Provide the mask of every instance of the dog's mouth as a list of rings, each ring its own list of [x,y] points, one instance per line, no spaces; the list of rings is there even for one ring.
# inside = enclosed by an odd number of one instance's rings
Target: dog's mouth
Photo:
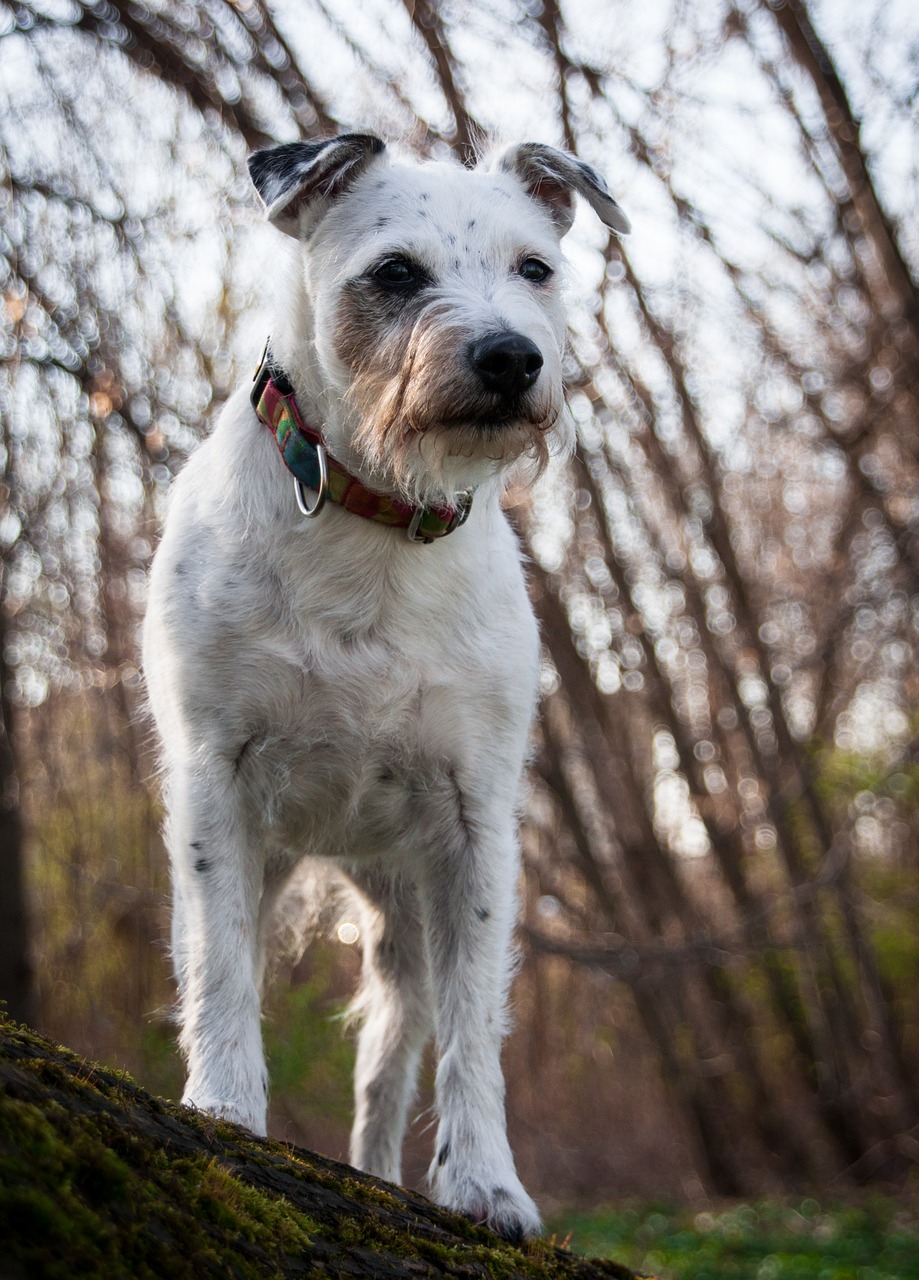
[[[500,435],[514,429],[545,431],[553,425],[558,414],[546,414],[533,395],[525,393],[509,397],[495,397],[485,404],[478,400],[460,408],[455,408],[430,425],[436,429],[447,430],[455,429],[477,431],[484,435]]]
[[[417,456],[424,464],[434,464],[439,457],[443,462],[465,460],[504,468],[524,457],[534,458],[539,472],[547,463],[552,433],[561,416],[562,406],[540,404],[531,399],[523,398],[523,402],[451,414],[430,423],[421,431],[409,432],[401,441],[409,458],[417,448]]]

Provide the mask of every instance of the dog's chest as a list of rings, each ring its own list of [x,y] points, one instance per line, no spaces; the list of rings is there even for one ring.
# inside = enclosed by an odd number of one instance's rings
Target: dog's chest
[[[373,625],[366,626],[368,611],[345,607],[310,613],[307,626],[259,642],[254,663],[264,684],[263,715],[252,705],[259,725],[240,756],[240,775],[278,842],[294,854],[305,852],[357,858],[427,847],[469,806],[485,811],[500,797],[504,805],[517,790],[532,715],[536,669],[534,635],[528,609],[509,633],[484,624],[466,630],[445,614],[443,602],[435,609],[409,609],[398,602],[376,612]]]
[[[487,806],[495,775],[482,772],[481,745],[492,751],[498,738],[504,741],[499,770],[505,772],[508,785],[516,786],[511,759],[524,753],[524,717],[490,699],[470,698],[452,672],[387,658],[382,648],[375,661],[363,645],[365,667],[358,672],[327,658],[303,671],[297,682],[289,682],[286,702],[268,724],[248,741],[240,759],[240,773],[277,841],[295,854],[308,851],[322,855],[364,857],[428,844],[431,832],[448,824],[461,808],[463,796]]]

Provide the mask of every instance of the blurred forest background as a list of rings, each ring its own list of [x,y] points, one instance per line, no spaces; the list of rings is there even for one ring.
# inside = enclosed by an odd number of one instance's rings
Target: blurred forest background
[[[0,1],[0,356],[2,609],[0,613],[0,993],[16,1016],[174,1096],[182,1083],[169,1020],[168,888],[136,647],[146,577],[169,481],[263,345],[271,243],[245,179],[245,154],[253,146],[360,126],[430,154],[469,153],[480,134],[562,143],[602,170],[636,227],[628,241],[609,243],[587,216],[571,234],[570,403],[581,432],[578,457],[553,469],[515,517],[530,547],[532,591],[544,633],[544,707],[525,829],[524,964],[514,992],[516,1027],[506,1051],[511,1129],[525,1182],[549,1205],[624,1195],[750,1195],[817,1186],[914,1185],[919,1154],[919,367],[919,156],[919,9],[904,0],[328,0]],[[351,1046],[337,1018],[357,971],[354,929],[343,928],[279,977],[267,1016],[275,1134],[342,1156],[349,1122]],[[423,1095],[413,1133],[410,1175],[417,1179],[427,1160]]]

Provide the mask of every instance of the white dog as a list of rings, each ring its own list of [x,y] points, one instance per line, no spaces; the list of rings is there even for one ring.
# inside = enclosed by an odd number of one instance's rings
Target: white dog
[[[179,478],[152,574],[143,652],[148,688],[163,745],[174,897],[173,947],[188,1078],[184,1102],[265,1133],[268,1084],[260,1028],[260,988],[275,904],[295,865],[306,856],[332,860],[360,897],[364,954],[351,1161],[383,1178],[399,1181],[402,1138],[423,1043],[436,1036],[438,1131],[430,1181],[437,1200],[515,1239],[539,1231],[539,1214],[517,1177],[506,1134],[500,1053],[510,975],[518,861],[515,825],[537,689],[539,646],[515,539],[498,503],[509,465],[569,442],[560,368],[564,340],[559,241],[572,222],[576,191],[614,231],[629,225],[597,173],[571,156],[537,144],[518,145],[472,171],[447,163],[394,162],[376,137],[348,135],[321,142],[287,144],[253,154],[249,170],[272,223],[289,237],[270,272],[282,287],[271,338],[253,388],[238,391]]]

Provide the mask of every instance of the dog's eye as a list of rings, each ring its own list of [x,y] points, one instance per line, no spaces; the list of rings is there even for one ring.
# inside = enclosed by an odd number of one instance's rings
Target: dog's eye
[[[524,260],[518,269],[519,274],[525,279],[534,283],[542,283],[548,280],[553,273],[549,266],[535,257],[531,257]]]
[[[403,258],[393,258],[385,261],[373,271],[374,277],[383,284],[389,286],[408,286],[420,284],[424,276],[420,268],[410,260]]]

